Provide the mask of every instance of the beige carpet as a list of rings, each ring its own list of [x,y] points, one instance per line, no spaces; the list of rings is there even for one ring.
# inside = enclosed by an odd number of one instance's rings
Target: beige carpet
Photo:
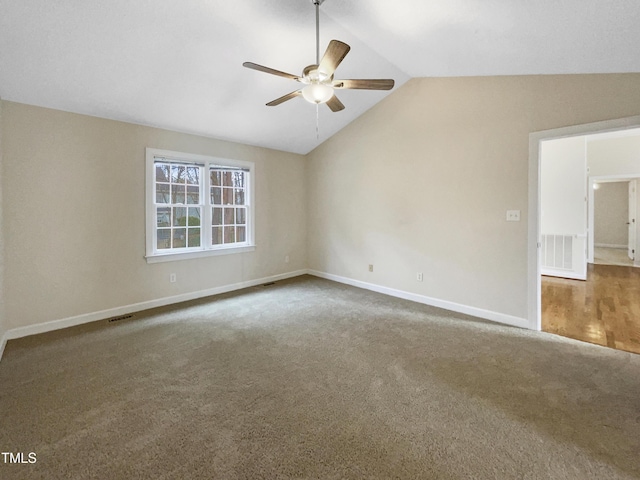
[[[553,336],[506,327],[306,276],[143,314],[116,323],[102,322],[9,342],[0,367],[0,451],[36,452],[36,464],[0,464],[1,479],[341,479],[345,478],[452,479],[640,479],[640,356]]]

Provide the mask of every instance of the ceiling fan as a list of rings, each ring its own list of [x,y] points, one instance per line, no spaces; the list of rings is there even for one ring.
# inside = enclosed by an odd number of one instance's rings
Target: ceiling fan
[[[333,112],[342,111],[345,107],[335,94],[334,90],[341,89],[390,90],[394,85],[394,79],[362,79],[334,80],[334,72],[350,50],[350,46],[338,40],[331,40],[321,60],[319,56],[319,7],[325,0],[312,0],[316,11],[316,63],[303,68],[301,77],[250,62],[243,63],[244,67],[294,80],[304,85],[299,89],[274,100],[265,105],[270,106],[277,106],[288,100],[300,96],[311,103],[317,104],[326,103]]]

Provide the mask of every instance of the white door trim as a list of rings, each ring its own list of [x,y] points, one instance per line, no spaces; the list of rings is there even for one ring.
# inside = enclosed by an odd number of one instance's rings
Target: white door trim
[[[540,141],[591,134],[616,131],[640,127],[640,115],[625,118],[572,126],[530,133],[529,138],[529,198],[527,267],[528,275],[528,318],[531,330],[541,330],[541,268],[539,252],[540,222]]]
[[[637,220],[638,208],[638,194],[637,190],[639,182],[637,178],[628,183],[629,202],[628,207],[628,227],[627,231],[628,233],[627,252],[630,259],[634,261],[634,265],[637,264],[639,248],[638,250],[638,224]]]

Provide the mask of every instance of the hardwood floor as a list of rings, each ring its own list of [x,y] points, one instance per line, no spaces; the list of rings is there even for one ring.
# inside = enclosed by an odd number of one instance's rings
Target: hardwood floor
[[[542,330],[571,338],[640,354],[640,268],[609,265],[595,265],[589,264],[587,282],[542,276]]]

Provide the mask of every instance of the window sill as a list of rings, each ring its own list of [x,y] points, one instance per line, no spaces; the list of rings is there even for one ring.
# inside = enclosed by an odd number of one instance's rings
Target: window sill
[[[230,247],[207,250],[203,250],[187,252],[180,252],[166,253],[144,256],[148,264],[184,260],[214,256],[243,253],[254,251],[256,247],[253,245],[243,245],[245,246]]]

